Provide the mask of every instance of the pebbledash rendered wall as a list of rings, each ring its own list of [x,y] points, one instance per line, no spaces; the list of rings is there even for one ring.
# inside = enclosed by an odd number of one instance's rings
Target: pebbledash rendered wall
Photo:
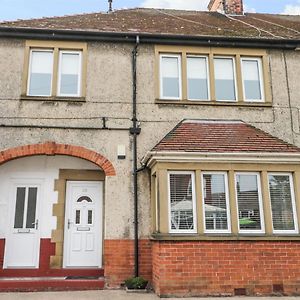
[[[107,43],[88,43],[87,60],[86,102],[50,101],[20,101],[25,40],[0,39],[0,112],[1,124],[10,125],[24,125],[24,128],[0,127],[0,150],[30,144],[43,143],[47,141],[85,147],[106,157],[114,166],[117,175],[105,177],[104,214],[104,267],[107,286],[112,287],[119,286],[125,279],[133,274],[133,190],[131,177],[132,167],[132,141],[129,132],[114,130],[45,129],[30,128],[25,125],[80,126],[84,127],[102,126],[101,117],[107,117],[107,126],[130,128],[132,94],[131,69],[131,52],[134,45]],[[157,241],[151,240],[150,184],[149,173],[145,171],[139,174],[139,209],[140,265],[141,275],[151,280],[158,294],[164,295],[175,294],[194,295],[247,293],[248,294],[269,294],[273,292],[298,293],[300,258],[300,242],[262,241],[219,241],[214,242],[192,241]],[[154,45],[140,45],[137,61],[138,77],[137,88],[138,116],[142,131],[138,138],[138,154],[139,160],[183,118],[202,119],[240,119],[286,141],[300,146],[299,113],[300,104],[298,100],[300,96],[297,79],[300,75],[299,61],[300,53],[296,51],[269,50],[270,73],[273,102],[273,107],[257,107],[155,104]],[[117,160],[117,145],[126,145],[126,160]]]

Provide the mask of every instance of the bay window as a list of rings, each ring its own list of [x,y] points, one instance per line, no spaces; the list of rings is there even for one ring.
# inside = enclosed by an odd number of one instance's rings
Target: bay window
[[[278,173],[263,170],[251,171],[232,170],[222,171],[218,170],[188,170],[176,171],[169,170],[164,173],[158,172],[156,183],[153,180],[153,206],[155,219],[153,227],[156,234],[166,233],[177,235],[193,234],[199,236],[233,238],[238,236],[250,238],[261,237],[268,238],[272,235],[281,237],[286,235],[296,237],[299,232],[297,211],[300,191],[294,188],[294,173]],[[163,192],[164,186],[162,178],[167,178],[167,191]],[[167,174],[162,177],[158,174]],[[159,197],[159,205],[156,203]],[[167,194],[167,203],[165,201]]]

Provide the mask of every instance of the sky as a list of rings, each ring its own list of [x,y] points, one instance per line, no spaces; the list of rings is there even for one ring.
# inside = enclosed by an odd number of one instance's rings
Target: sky
[[[0,0],[0,21],[7,20],[25,19],[52,16],[58,16],[102,11],[106,11],[108,6],[107,4],[107,0]],[[114,9],[137,7],[147,7],[170,8],[180,9],[205,10],[209,0],[113,0],[113,5]],[[246,11],[251,12],[277,13],[292,14],[300,14],[300,0],[244,0],[245,7]]]

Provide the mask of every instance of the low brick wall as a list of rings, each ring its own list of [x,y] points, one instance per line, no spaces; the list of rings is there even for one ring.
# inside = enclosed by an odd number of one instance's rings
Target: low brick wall
[[[124,280],[134,275],[134,240],[104,240],[104,268],[106,283],[107,288],[115,288],[120,287]],[[140,276],[141,276],[150,281],[151,281],[152,277],[152,256],[151,254],[152,250],[152,246],[150,241],[145,239],[139,241],[139,259],[140,257],[139,266]]]
[[[232,241],[220,242],[192,241],[194,242],[155,241],[152,248],[153,270],[153,283],[156,293],[162,296],[170,295],[183,296],[231,295],[269,295],[273,294],[300,295],[300,242]]]

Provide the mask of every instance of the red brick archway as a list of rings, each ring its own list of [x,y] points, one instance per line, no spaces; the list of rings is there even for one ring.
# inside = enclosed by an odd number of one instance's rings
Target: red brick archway
[[[84,159],[88,161],[92,162],[101,168],[105,172],[106,176],[112,176],[116,175],[115,170],[111,162],[105,157],[98,153],[80,146],[76,146],[64,144],[60,144],[53,142],[48,142],[41,144],[35,144],[22,146],[5,150],[0,152],[0,165],[11,160],[23,157],[38,155],[64,155],[76,157]]]

